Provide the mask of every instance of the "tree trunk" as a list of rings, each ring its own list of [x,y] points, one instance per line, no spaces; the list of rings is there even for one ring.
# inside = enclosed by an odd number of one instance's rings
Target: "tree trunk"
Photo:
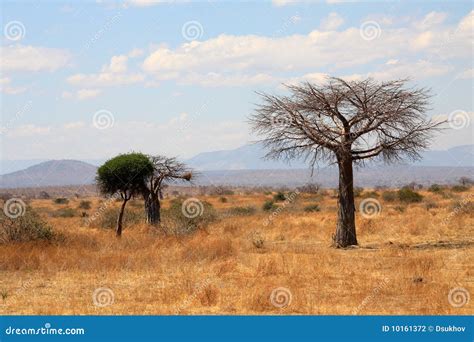
[[[146,219],[148,224],[153,225],[159,225],[161,221],[160,210],[160,201],[159,194],[155,194],[152,192],[150,192],[146,195],[145,200],[145,205]]]
[[[121,207],[117,222],[116,235],[119,239],[121,237],[122,233],[123,221],[123,217],[126,204],[128,200],[126,199],[124,199],[122,204]]]
[[[338,209],[338,219],[336,231],[334,238],[334,245],[337,247],[346,247],[352,245],[357,245],[356,231],[355,226],[355,210],[353,184],[353,167],[350,155],[349,155],[338,158],[339,176],[339,186]]]

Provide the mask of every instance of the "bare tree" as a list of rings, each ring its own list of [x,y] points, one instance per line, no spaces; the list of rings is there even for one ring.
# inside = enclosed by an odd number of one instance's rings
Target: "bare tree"
[[[171,181],[183,180],[190,181],[194,175],[189,168],[184,164],[176,160],[176,158],[170,158],[163,156],[149,156],[149,158],[152,163],[154,168],[154,172],[148,179],[146,188],[143,193],[145,204],[146,217],[149,224],[156,225],[161,222],[161,217],[160,213],[161,205],[161,200],[163,197],[162,191],[164,186]]]
[[[397,80],[385,82],[377,82],[370,78],[360,81],[348,81],[338,78],[329,78],[323,86],[309,83],[288,86],[291,96],[277,96],[259,92],[263,103],[257,106],[256,112],[250,117],[250,122],[255,133],[265,138],[261,140],[268,151],[266,158],[285,159],[304,158],[310,162],[312,167],[318,162],[322,161],[337,164],[339,169],[338,221],[335,234],[333,238],[335,246],[344,247],[357,244],[355,224],[355,213],[353,183],[353,163],[362,163],[369,158],[379,158],[385,162],[393,162],[405,158],[418,159],[420,150],[427,148],[432,134],[439,124],[427,119],[425,115],[430,97],[428,90],[408,87],[407,80]]]

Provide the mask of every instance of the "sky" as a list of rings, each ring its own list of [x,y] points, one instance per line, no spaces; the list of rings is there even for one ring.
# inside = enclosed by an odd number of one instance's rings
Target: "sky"
[[[236,148],[259,138],[252,135],[247,121],[259,100],[258,91],[286,94],[284,85],[307,81],[323,84],[328,75],[357,80],[367,77],[383,80],[409,77],[414,85],[433,89],[432,108],[427,115],[438,120],[449,119],[448,128],[434,139],[431,149],[445,149],[460,145],[473,144],[473,36],[474,18],[473,3],[468,1],[430,2],[425,1],[367,2],[350,1],[293,2],[284,0],[261,2],[157,2],[142,0],[120,2],[10,1],[1,2],[0,94],[1,98],[0,160],[52,159],[101,159],[131,151],[187,158],[202,152]]]

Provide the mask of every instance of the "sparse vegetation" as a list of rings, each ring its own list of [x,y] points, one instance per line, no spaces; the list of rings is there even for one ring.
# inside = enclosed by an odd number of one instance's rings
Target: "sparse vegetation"
[[[321,210],[319,206],[320,205],[312,204],[310,205],[308,205],[303,208],[304,211],[307,212],[319,212]]]
[[[91,208],[91,202],[87,200],[81,200],[79,204],[79,208],[81,209],[88,210]]]
[[[55,200],[54,198],[54,203],[57,204],[68,204],[69,202],[70,201],[66,198],[56,198]]]
[[[286,198],[285,194],[281,191],[277,192],[273,197],[273,201],[276,202],[281,202],[286,200]]]
[[[404,203],[417,203],[422,201],[423,197],[422,195],[408,187],[406,187],[399,190],[398,193],[399,200]]]
[[[275,205],[274,201],[270,200],[266,200],[268,201],[265,201],[262,207],[262,210],[267,211],[271,211],[277,209],[278,207],[279,206]]]
[[[240,207],[233,207],[227,210],[230,215],[241,216],[249,216],[254,215],[257,211],[257,209],[253,206],[244,206]]]
[[[396,191],[385,191],[383,192],[382,193],[382,199],[387,202],[393,202],[397,200],[398,199],[398,195]]]
[[[27,207],[24,212],[24,214],[18,217],[10,217],[5,214],[3,210],[0,211],[0,244],[11,242],[22,242],[43,240],[44,241],[51,241],[55,236],[52,227],[45,222],[31,207]]]

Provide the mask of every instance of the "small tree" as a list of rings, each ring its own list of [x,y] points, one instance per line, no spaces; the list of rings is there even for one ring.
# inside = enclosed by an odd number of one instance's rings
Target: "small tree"
[[[308,83],[286,87],[291,91],[291,96],[277,96],[261,93],[263,104],[258,106],[256,112],[250,119],[253,131],[265,137],[262,141],[269,150],[267,157],[288,159],[301,158],[310,159],[312,167],[318,161],[326,161],[338,165],[339,173],[338,219],[334,241],[335,246],[344,247],[357,244],[355,221],[353,170],[353,163],[362,163],[367,159],[379,157],[387,163],[408,157],[415,159],[419,158],[419,151],[427,147],[433,130],[440,124],[426,119],[425,114],[428,105],[429,95],[428,90],[409,88],[406,80],[398,80],[379,83],[369,78],[361,81],[347,81],[337,78],[329,78],[326,84],[316,85]]]
[[[128,154],[122,154],[107,161],[97,170],[97,183],[101,193],[109,195],[120,194],[122,200],[122,204],[117,221],[116,234],[119,238],[122,233],[122,226],[123,216],[126,204],[132,197],[143,193],[146,179],[153,173],[153,166],[148,157],[140,153],[130,153]]]
[[[143,195],[145,203],[145,207],[147,222],[152,225],[158,225],[161,221],[161,199],[163,198],[162,189],[167,182],[179,180],[183,180],[190,181],[193,176],[191,170],[184,164],[176,160],[176,158],[170,158],[163,156],[149,156],[149,160],[153,166],[153,173],[147,178],[146,185],[143,191]]]

